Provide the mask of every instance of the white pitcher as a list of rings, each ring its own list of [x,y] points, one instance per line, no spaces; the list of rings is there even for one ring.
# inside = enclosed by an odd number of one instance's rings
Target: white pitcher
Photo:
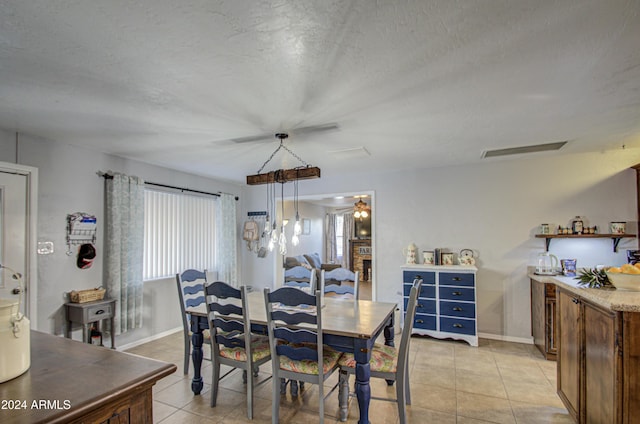
[[[413,243],[412,243],[407,247],[402,250],[403,254],[406,258],[406,264],[415,264],[417,263],[416,258],[417,246]]]

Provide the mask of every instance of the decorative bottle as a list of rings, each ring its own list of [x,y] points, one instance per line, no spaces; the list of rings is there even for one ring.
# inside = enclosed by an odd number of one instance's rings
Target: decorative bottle
[[[572,230],[573,234],[582,234],[584,229],[584,223],[580,216],[576,216],[572,221]]]

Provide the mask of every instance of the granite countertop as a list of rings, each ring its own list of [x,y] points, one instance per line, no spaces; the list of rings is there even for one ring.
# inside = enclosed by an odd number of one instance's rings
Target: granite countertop
[[[615,311],[628,312],[640,312],[640,291],[631,291],[616,289],[601,289],[589,288],[578,285],[578,281],[573,277],[566,277],[561,275],[555,276],[549,276],[537,275],[529,271],[528,276],[532,279],[544,283],[550,283],[555,284],[602,307]]]

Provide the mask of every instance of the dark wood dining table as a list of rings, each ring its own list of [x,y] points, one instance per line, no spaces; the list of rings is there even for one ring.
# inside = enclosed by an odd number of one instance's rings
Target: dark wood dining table
[[[369,424],[369,404],[371,399],[370,384],[370,361],[372,348],[379,335],[384,332],[385,344],[394,346],[394,312],[397,307],[396,303],[381,302],[325,297],[322,311],[324,343],[339,351],[353,353],[356,361],[355,388],[360,413],[359,424]],[[186,309],[189,315],[192,334],[192,359],[194,367],[194,375],[192,381],[192,390],[197,396],[203,388],[203,381],[201,375],[203,331],[209,328],[207,313],[204,306],[198,309]],[[266,333],[267,322],[263,291],[253,291],[248,294],[249,317],[253,330]]]

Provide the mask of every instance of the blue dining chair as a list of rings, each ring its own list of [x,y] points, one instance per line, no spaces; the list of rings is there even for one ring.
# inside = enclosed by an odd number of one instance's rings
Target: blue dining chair
[[[344,270],[340,268],[336,270],[330,271],[321,270],[320,281],[320,289],[325,295],[328,294],[340,297],[348,297],[358,301],[359,297],[359,271],[352,272],[348,275],[344,275]],[[334,278],[334,273],[339,270],[341,273],[338,279]],[[353,285],[343,283],[351,283],[352,281]]]
[[[272,292],[267,287],[264,291],[265,303],[267,315],[268,330],[272,361],[273,390],[272,409],[272,423],[277,424],[279,420],[279,412],[280,396],[278,385],[281,378],[314,384],[318,385],[320,423],[324,423],[324,400],[336,389],[337,384],[324,396],[324,381],[338,369],[338,362],[342,354],[323,344],[321,294],[318,289],[313,296],[295,288],[283,287]]]
[[[181,273],[176,275],[177,288],[179,296],[184,337],[184,365],[183,369],[184,375],[188,374],[191,352],[191,339],[192,333],[190,327],[189,316],[185,309],[198,307],[205,304],[204,285],[206,282],[206,270],[202,271],[192,269],[188,269]],[[209,330],[203,330],[203,343],[210,344],[210,339]],[[210,358],[203,358],[209,361]]]
[[[409,377],[409,346],[415,317],[418,295],[420,291],[422,280],[416,280],[411,289],[408,302],[400,344],[398,348],[376,343],[371,351],[370,370],[370,378],[379,378],[396,383],[396,398],[371,397],[372,400],[383,400],[397,403],[400,424],[406,424],[406,405],[411,405]],[[348,396],[356,396],[349,392],[349,374],[355,374],[356,361],[352,353],[344,353],[339,362],[340,367],[339,394],[341,405],[348,405]],[[346,421],[347,410],[342,410],[341,415],[341,421]]]
[[[268,335],[254,334],[251,329],[247,306],[247,294],[246,287],[242,286],[238,289],[223,282],[215,282],[210,284],[205,284],[205,291],[211,336],[212,352],[212,360],[211,407],[216,407],[219,382],[236,369],[241,369],[246,379],[247,415],[249,419],[253,419],[253,395],[255,388],[267,382],[272,376],[256,381],[259,367],[269,361],[271,357]],[[220,365],[226,365],[233,368],[220,377]]]

